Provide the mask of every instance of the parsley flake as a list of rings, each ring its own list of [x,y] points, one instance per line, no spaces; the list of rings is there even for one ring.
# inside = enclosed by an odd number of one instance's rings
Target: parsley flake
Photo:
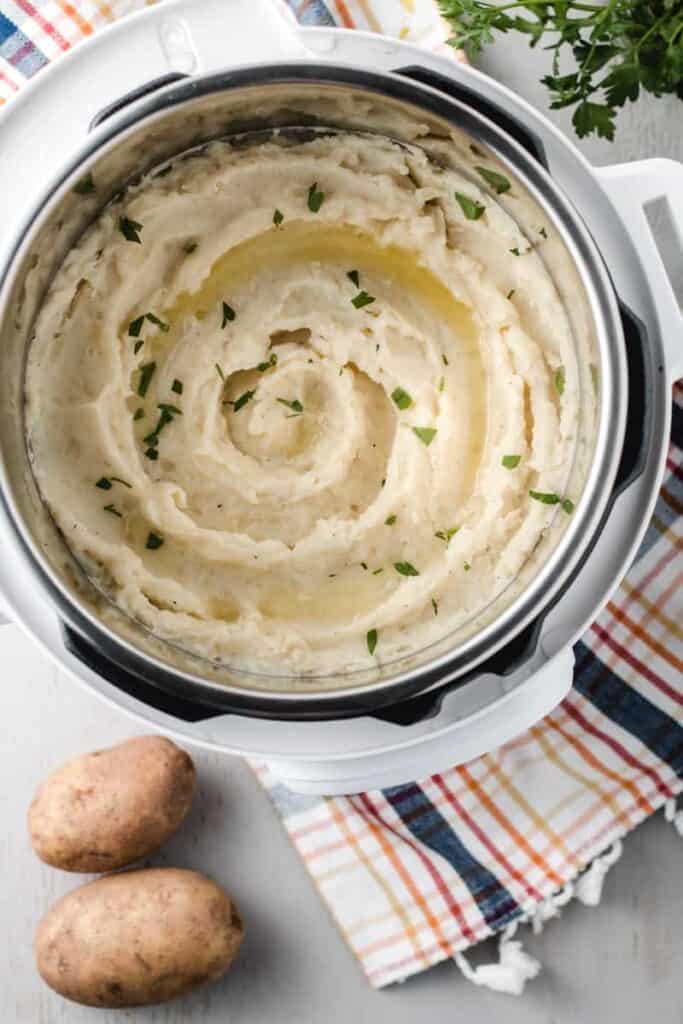
[[[145,414],[143,408],[139,407],[135,412],[133,418],[134,421],[138,421],[143,418]]]
[[[183,395],[183,382],[178,379],[174,379],[173,384],[172,382],[171,390],[175,393],[179,395]]]
[[[390,514],[385,521],[385,525],[390,526],[395,524],[397,520],[397,518],[396,514]]]
[[[432,442],[437,433],[437,428],[425,427],[412,427],[413,432],[422,442],[425,446],[429,446]]]
[[[257,366],[257,370],[262,373],[276,366],[278,359],[276,352],[272,352],[268,360],[260,363]]]
[[[360,289],[360,285],[359,270],[352,270],[347,272],[347,276],[356,287]]]
[[[471,567],[470,563],[464,561],[463,568],[465,572],[469,572],[471,568]]]
[[[187,256],[192,255],[196,251],[198,247],[198,242],[190,240],[186,242],[183,246],[183,250]]]
[[[455,192],[455,198],[460,206],[466,219],[474,221],[479,219],[485,211],[486,207],[474,200],[459,192]]]
[[[419,571],[409,562],[400,562],[394,563],[394,567],[399,574],[405,576],[410,576],[412,577],[420,575]]]
[[[321,207],[325,197],[323,192],[318,190],[318,183],[314,182],[308,189],[308,207],[311,212],[318,213]]]
[[[164,539],[154,532],[150,531],[147,538],[145,546],[147,550],[158,550],[164,543]]]
[[[497,172],[478,165],[475,169],[480,175],[495,191],[499,195],[509,191],[511,187],[511,183],[505,176]]]
[[[96,487],[103,490],[109,490],[112,488],[112,484],[110,480],[105,477],[101,477],[95,484]]]
[[[229,401],[225,404],[233,405],[233,412],[236,413],[246,405],[254,396],[256,392],[256,388],[245,392],[237,398],[234,402]]]
[[[144,455],[151,461],[156,461],[158,458],[158,449],[152,446],[150,446],[145,450]]]
[[[570,499],[566,498],[561,501],[561,507],[566,514],[571,514],[575,507],[573,502]]]
[[[223,300],[222,305],[222,322],[221,326],[223,330],[228,323],[234,321],[236,317],[236,314],[233,308]]]
[[[128,336],[137,338],[140,334],[145,320],[145,314],[142,314],[129,323],[128,332]]]
[[[565,371],[563,366],[560,366],[556,371],[554,377],[554,385],[557,392],[560,396],[564,393],[565,385]]]
[[[280,210],[276,208],[274,211],[272,221],[275,226],[279,226],[284,220],[284,216]]]
[[[445,366],[449,366],[449,361],[447,357],[443,352],[442,355],[442,361]]]
[[[548,237],[545,227],[541,227],[539,230],[539,234],[545,239],[549,238]]]
[[[218,363],[215,363],[215,368],[221,380],[221,381],[225,382],[226,378],[224,372],[221,367]]]
[[[164,322],[158,317],[154,314],[150,312],[146,312],[146,319],[153,324],[159,328],[162,332],[167,333],[170,329],[170,325]]]
[[[141,240],[139,232],[143,230],[143,224],[123,216],[119,218],[118,225],[119,229],[127,241],[141,244]]]
[[[86,195],[95,192],[95,185],[91,173],[88,173],[74,185],[72,191],[77,194],[82,195]]]
[[[103,510],[108,512],[114,515],[119,518],[123,518],[122,513],[117,509],[113,503],[107,505],[103,507]]]
[[[132,484],[122,479],[115,476],[113,476],[109,479],[113,482],[119,483],[127,488],[132,489]]]
[[[138,395],[145,397],[156,369],[156,362],[149,362],[151,363],[143,364],[140,368],[140,377],[138,385]]]
[[[434,616],[438,616],[438,602],[433,598],[432,597],[431,602],[434,614]]]
[[[529,492],[530,497],[537,501],[544,504],[551,505],[559,504],[561,500],[557,494],[552,492],[542,492],[531,490]]]
[[[509,250],[510,253],[516,256],[521,256],[519,248],[516,246]]]
[[[460,528],[459,526],[455,526],[444,530],[437,531],[435,534],[435,537],[444,541],[448,545],[452,537],[457,533]]]
[[[371,304],[376,301],[375,297],[363,290],[358,293],[355,297],[351,299],[352,304],[357,310]]]
[[[302,404],[298,399],[288,400],[284,398],[278,397],[277,402],[291,409],[294,415],[301,415],[305,409]]]
[[[408,409],[412,404],[412,398],[402,387],[396,387],[391,395],[392,399],[399,409],[404,410]]]
[[[504,455],[502,458],[501,463],[503,467],[509,470],[515,469],[518,466],[521,459],[521,455]]]
[[[373,629],[367,632],[366,638],[367,646],[370,655],[372,656],[376,648],[378,637],[377,629]]]
[[[513,288],[508,292],[506,298],[509,300],[513,297],[515,293],[515,289]]]
[[[135,343],[134,348],[134,355],[137,355],[140,350],[144,345],[144,340],[140,339]]]

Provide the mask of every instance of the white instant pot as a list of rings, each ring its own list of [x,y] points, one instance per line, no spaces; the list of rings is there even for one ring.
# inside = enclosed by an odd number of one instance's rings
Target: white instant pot
[[[500,84],[473,70],[410,45],[361,32],[297,27],[272,0],[166,0],[103,31],[42,72],[9,106],[0,120],[0,308],[6,313],[0,348],[4,378],[11,376],[13,335],[20,334],[30,269],[40,268],[40,256],[27,251],[28,236],[55,195],[117,135],[130,138],[147,116],[160,118],[183,104],[245,85],[320,84],[321,98],[327,88],[363,87],[407,102],[420,92],[425,109],[452,109],[469,129],[479,127],[492,152],[527,170],[522,180],[539,194],[553,192],[558,230],[592,267],[593,303],[604,312],[603,356],[612,324],[613,368],[605,367],[599,438],[601,480],[586,486],[563,558],[547,563],[540,596],[508,623],[508,630],[468,648],[470,661],[456,663],[448,651],[422,667],[357,688],[356,704],[341,696],[307,711],[304,700],[229,698],[230,688],[199,690],[195,701],[186,685],[191,675],[165,671],[151,655],[145,661],[129,646],[97,631],[71,603],[39,557],[10,492],[12,469],[5,445],[2,469],[0,596],[8,618],[19,623],[67,674],[150,726],[189,741],[265,762],[290,788],[307,793],[344,793],[407,782],[475,757],[516,736],[551,710],[572,687],[573,644],[596,616],[628,568],[651,515],[663,471],[670,426],[670,388],[683,371],[683,318],[644,212],[647,203],[665,197],[680,234],[683,230],[683,166],[662,159],[594,170],[565,137],[536,111]],[[8,397],[0,411],[0,433],[17,432],[20,407]],[[19,281],[15,267],[33,261]],[[364,692],[384,695],[383,700],[363,700]]]

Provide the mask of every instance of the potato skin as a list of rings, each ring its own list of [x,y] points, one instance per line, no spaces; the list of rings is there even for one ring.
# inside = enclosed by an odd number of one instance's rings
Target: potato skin
[[[55,904],[39,924],[35,940],[35,954],[39,972],[48,986],[69,1000],[89,1006],[112,1008],[134,1007],[167,1001],[220,977],[230,965],[243,939],[243,927],[240,915],[224,889],[194,871],[170,868],[131,870],[102,878],[72,891]]]
[[[142,736],[107,749],[88,754],[65,763],[49,776],[38,789],[29,809],[28,822],[32,845],[40,859],[55,867],[74,872],[106,872],[126,865],[152,852],[179,827],[190,807],[196,784],[195,766],[189,755],[169,740],[159,736]]]

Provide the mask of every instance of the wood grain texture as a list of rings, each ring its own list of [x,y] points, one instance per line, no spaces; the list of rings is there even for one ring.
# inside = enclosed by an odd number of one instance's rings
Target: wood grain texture
[[[371,991],[320,902],[269,803],[246,768],[232,759],[195,752],[200,779],[198,797],[188,819],[152,863],[194,868],[207,874],[233,893],[245,919],[247,936],[234,967],[221,984],[174,1004],[141,1010],[107,1012],[68,1004],[51,993],[36,975],[31,950],[34,927],[51,902],[78,884],[77,879],[42,865],[31,852],[25,825],[27,807],[36,784],[63,759],[140,733],[138,726],[58,674],[14,626],[0,631],[0,766],[1,786],[0,875],[3,896],[2,933],[0,940],[0,1023],[5,1024],[184,1024],[195,1021],[212,1024],[369,1024],[388,1019],[394,1024],[592,1024],[600,1022],[683,1024],[680,948],[683,943],[683,843],[659,815],[629,837],[624,856],[607,877],[602,905],[593,911],[573,904],[538,937],[524,936],[525,946],[544,963],[544,970],[520,1001],[471,987],[449,963],[382,993]],[[683,105],[678,100],[648,100],[622,113],[615,145],[591,140],[580,147],[597,165],[657,155],[683,159]],[[545,110],[546,94],[538,82],[549,56],[511,37],[488,49],[480,65]],[[556,123],[567,130],[569,114],[552,114]]]

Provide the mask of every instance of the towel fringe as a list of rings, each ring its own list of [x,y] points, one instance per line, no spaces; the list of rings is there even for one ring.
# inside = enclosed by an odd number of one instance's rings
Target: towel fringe
[[[466,979],[477,986],[483,986],[493,991],[514,995],[522,995],[526,982],[536,977],[541,968],[541,964],[525,952],[520,941],[513,941],[519,922],[514,922],[501,932],[499,944],[499,959],[497,963],[484,964],[473,968],[462,952],[454,955],[454,961]]]
[[[683,810],[677,810],[677,801],[674,796],[666,801],[664,807],[664,812],[665,820],[671,823],[676,830],[679,836],[683,837]]]
[[[589,867],[575,882],[575,896],[583,905],[593,907],[598,905],[601,898],[604,880],[611,866],[619,860],[623,851],[623,845],[621,840],[616,840],[612,846],[602,855],[594,859]]]
[[[541,963],[524,950],[521,941],[513,939],[520,924],[529,924],[534,935],[539,934],[547,921],[560,915],[560,909],[576,897],[583,905],[593,907],[599,905],[605,878],[611,866],[619,860],[623,851],[623,843],[617,839],[603,854],[595,858],[583,874],[526,912],[523,916],[506,927],[500,934],[498,961],[473,968],[463,953],[454,954],[454,961],[465,978],[472,983],[494,991],[518,996],[522,995],[527,981],[535,979],[541,969]],[[667,820],[672,821],[683,837],[683,812],[676,813],[674,801],[669,801],[665,809]]]

